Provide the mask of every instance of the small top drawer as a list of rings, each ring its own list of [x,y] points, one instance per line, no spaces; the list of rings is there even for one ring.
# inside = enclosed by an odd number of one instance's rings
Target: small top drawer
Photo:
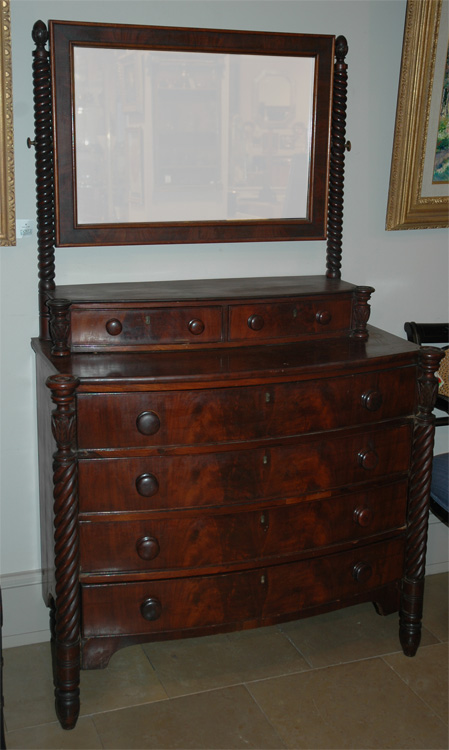
[[[73,308],[71,314],[71,344],[73,349],[80,347],[106,347],[125,348],[138,345],[156,345],[192,343],[198,342],[213,343],[222,341],[222,308],[218,306],[184,307],[158,308],[77,309]]]
[[[336,300],[328,299],[294,300],[272,304],[266,303],[253,303],[241,305],[232,305],[229,309],[229,341],[249,341],[253,339],[282,339],[297,338],[326,331],[333,332],[350,329],[352,302],[352,298],[346,297]]]

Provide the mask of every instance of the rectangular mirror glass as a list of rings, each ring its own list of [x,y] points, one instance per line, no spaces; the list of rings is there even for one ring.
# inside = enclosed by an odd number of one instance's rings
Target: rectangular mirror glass
[[[81,225],[130,222],[270,219],[284,217],[307,217],[314,73],[314,59],[306,58],[231,55],[111,49],[96,47],[74,47],[74,80],[77,223]]]
[[[51,22],[52,81],[55,97],[56,232],[58,245],[190,242],[324,238],[325,230],[329,145],[333,37],[142,27],[125,27]]]

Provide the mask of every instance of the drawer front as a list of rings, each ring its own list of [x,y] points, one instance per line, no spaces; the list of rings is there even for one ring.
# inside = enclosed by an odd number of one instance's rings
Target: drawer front
[[[80,523],[80,546],[83,573],[142,571],[197,568],[253,560],[274,560],[341,542],[354,541],[385,531],[397,529],[405,525],[407,496],[407,483],[403,481],[394,484],[347,495],[307,501],[293,505],[265,508],[261,506],[257,511],[184,517],[130,521],[91,522],[86,520]]]
[[[298,445],[189,455],[155,456],[127,459],[79,459],[79,499],[81,512],[92,511],[149,510],[222,505],[282,497],[297,497],[301,495],[373,480],[408,471],[411,451],[411,424],[396,428],[390,427],[343,437],[323,436],[308,440]]]
[[[116,584],[82,585],[82,637],[177,631],[249,621],[259,625],[266,618],[298,613],[314,606],[338,600],[348,599],[398,579],[402,576],[404,544],[400,538],[333,555],[237,573]]]
[[[222,310],[220,306],[207,307],[152,308],[146,309],[73,310],[71,314],[71,342],[73,347],[81,346],[120,347],[149,344],[154,345],[190,343],[203,343],[220,342],[222,338]]]
[[[265,303],[253,303],[242,305],[232,305],[229,310],[229,341],[248,341],[260,339],[289,338],[298,338],[312,334],[345,330],[349,330],[351,321],[352,297],[337,300],[324,299],[285,302],[269,304]]]
[[[413,411],[415,400],[415,367],[384,371],[326,380],[204,390],[110,394],[80,394],[77,399],[78,409],[78,445],[79,449],[199,444],[260,439],[285,436],[362,424],[409,414]]]

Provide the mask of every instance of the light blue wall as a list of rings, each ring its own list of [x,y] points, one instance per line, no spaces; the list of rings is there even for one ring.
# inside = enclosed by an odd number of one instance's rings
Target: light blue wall
[[[35,20],[61,19],[316,33],[345,34],[349,43],[348,137],[353,142],[346,167],[343,277],[348,281],[375,286],[371,322],[401,335],[405,319],[444,321],[447,317],[447,234],[445,230],[384,232],[406,0],[288,0],[191,0],[115,0],[57,0],[11,0],[12,30],[17,219],[29,219],[35,217],[34,154],[26,148],[26,138],[33,135],[33,112],[31,70],[32,41],[31,30]],[[36,236],[19,240],[16,247],[0,249],[2,358],[1,574],[37,570],[40,566],[37,479],[37,450],[33,360],[28,340],[37,334],[37,297]],[[325,243],[298,243],[144,247],[85,249],[57,251],[57,282],[62,283],[90,281],[302,274],[324,273]]]

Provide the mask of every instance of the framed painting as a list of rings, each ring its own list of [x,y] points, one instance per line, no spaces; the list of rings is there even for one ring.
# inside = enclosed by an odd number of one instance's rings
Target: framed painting
[[[390,181],[386,225],[387,230],[449,227],[449,140],[448,136],[449,116],[448,44],[449,0],[408,0],[406,17]]]
[[[10,8],[9,0],[1,0],[0,55],[0,246],[16,245],[15,222],[14,164],[13,135],[12,88]]]

